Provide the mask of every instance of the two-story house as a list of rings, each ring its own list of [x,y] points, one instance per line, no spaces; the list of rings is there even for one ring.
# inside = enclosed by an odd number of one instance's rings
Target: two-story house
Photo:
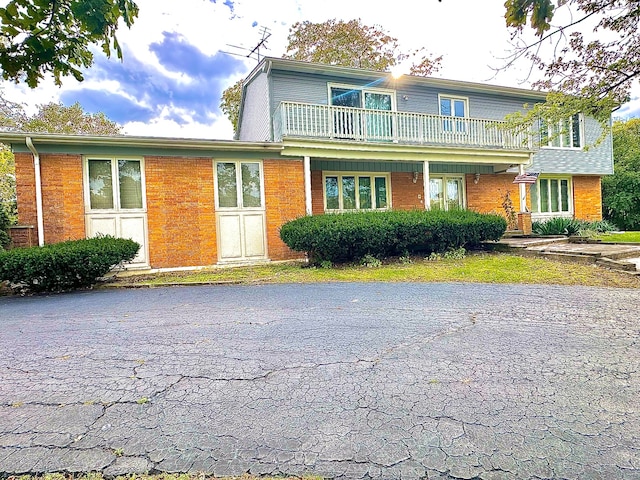
[[[135,261],[139,267],[168,268],[203,266],[226,262],[282,260],[300,257],[282,243],[277,232],[284,222],[303,215],[366,209],[463,208],[503,214],[507,193],[516,210],[535,219],[563,215],[592,220],[601,218],[600,176],[613,173],[611,137],[595,147],[583,150],[601,134],[598,122],[578,114],[559,125],[544,125],[534,135],[513,135],[499,127],[506,114],[545,99],[541,93],[521,89],[406,75],[396,79],[391,74],[265,57],[249,75],[244,84],[237,141],[226,141],[119,136],[105,137],[11,133],[0,134],[0,141],[11,144],[16,156],[20,229],[13,231],[17,243],[50,243],[104,233],[133,238],[144,246]],[[514,184],[515,176],[527,172],[540,173],[536,184]]]

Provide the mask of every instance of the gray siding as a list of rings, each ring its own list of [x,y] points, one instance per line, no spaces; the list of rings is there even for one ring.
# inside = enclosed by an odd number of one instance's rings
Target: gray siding
[[[423,172],[423,164],[419,162],[383,162],[328,160],[315,160],[311,159],[311,170],[334,171],[371,172]],[[429,166],[429,170],[431,174],[462,174],[469,173],[494,174],[493,166],[481,165],[447,164],[435,163],[431,162]]]
[[[271,114],[269,106],[269,80],[267,74],[260,73],[246,86],[246,90],[238,139],[242,141],[272,141]]]
[[[523,109],[525,104],[531,104],[538,100],[534,97],[527,97],[525,92],[521,98],[497,94],[473,92],[465,92],[463,84],[459,90],[441,89],[429,86],[403,83],[402,79],[397,81],[389,80],[381,81],[375,78],[353,80],[348,78],[325,75],[273,70],[271,84],[270,111],[274,111],[282,101],[286,101],[326,105],[328,101],[328,83],[339,83],[362,87],[391,89],[396,91],[396,105],[398,111],[418,113],[439,114],[438,94],[468,97],[469,117],[502,121],[507,114]],[[545,173],[588,174],[598,175],[611,174],[613,170],[612,142],[610,134],[603,143],[587,150],[557,149],[544,148],[535,154],[532,170]],[[600,126],[594,119],[585,119],[585,136],[587,144],[594,142],[600,135]]]
[[[276,71],[272,71],[272,82],[271,111],[273,112],[282,101],[286,101],[327,105],[328,101],[328,83],[338,83],[362,87],[390,89],[396,91],[396,100],[397,110],[403,112],[439,114],[438,94],[467,97],[469,101],[469,117],[497,120],[502,120],[506,114],[522,109],[524,104],[533,102],[532,98],[506,98],[499,95],[480,94],[475,92],[467,93],[457,90],[447,90],[415,85],[403,86],[401,81],[396,82],[392,81],[379,82],[375,79],[353,81],[346,78],[331,76]]]
[[[575,149],[541,148],[534,156],[534,162],[530,170],[540,172],[544,174],[578,174],[607,175],[613,173],[612,137],[608,135],[602,143],[595,147],[591,147],[587,151]],[[589,144],[593,144],[601,134],[601,128],[598,122],[592,118],[585,118],[584,127],[585,141]]]

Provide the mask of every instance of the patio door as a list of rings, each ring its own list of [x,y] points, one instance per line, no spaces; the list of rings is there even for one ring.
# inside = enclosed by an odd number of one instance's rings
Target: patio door
[[[216,214],[218,245],[218,262],[230,262],[266,259],[266,246],[264,197],[262,163],[253,161],[217,161],[215,165]]]
[[[442,177],[431,177],[429,181],[430,185],[430,201],[431,209],[451,210],[464,208],[465,202],[464,200],[463,177],[454,177],[444,176]]]
[[[333,109],[334,131],[334,137],[341,138],[371,140],[391,140],[393,135],[393,118],[390,113],[393,109],[393,94],[389,91],[370,90],[355,87],[341,86],[330,86],[330,104],[334,107],[339,107]]]

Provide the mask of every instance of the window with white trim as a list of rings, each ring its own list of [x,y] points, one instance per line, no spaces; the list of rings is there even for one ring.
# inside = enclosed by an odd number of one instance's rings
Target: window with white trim
[[[386,209],[390,207],[390,174],[358,172],[359,173],[323,173],[323,184],[325,207],[325,211],[366,210]]]
[[[439,111],[441,116],[449,116],[459,118],[464,118],[468,117],[468,98],[451,96],[439,95]],[[446,119],[448,120],[443,120],[443,130],[450,132],[466,132],[466,125],[464,121],[454,121]]]
[[[93,211],[131,211],[142,210],[144,206],[143,184],[144,184],[142,160],[136,159],[94,158],[87,158],[88,195],[88,208]]]
[[[464,208],[465,204],[464,178],[462,176],[440,175],[432,175],[429,179],[430,208],[434,210],[438,209],[443,210],[452,210]]]
[[[543,119],[540,120],[539,125],[540,147],[565,148],[581,148],[584,146],[583,119],[583,115],[578,113],[573,115],[569,118],[556,122],[548,122]]]
[[[559,214],[572,212],[572,191],[571,178],[567,177],[560,177],[556,178],[539,178],[537,182],[531,185],[530,195],[531,197],[532,213],[551,214],[555,213]]]

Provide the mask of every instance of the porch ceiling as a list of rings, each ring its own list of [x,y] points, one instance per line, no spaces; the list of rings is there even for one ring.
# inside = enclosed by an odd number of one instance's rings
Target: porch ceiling
[[[531,150],[509,150],[481,148],[473,148],[414,145],[403,145],[394,143],[370,142],[358,142],[305,139],[286,137],[283,141],[282,156],[302,157],[307,156],[315,158],[360,160],[409,161],[419,162],[430,161],[441,163],[489,164],[498,166],[524,164],[530,161]]]

